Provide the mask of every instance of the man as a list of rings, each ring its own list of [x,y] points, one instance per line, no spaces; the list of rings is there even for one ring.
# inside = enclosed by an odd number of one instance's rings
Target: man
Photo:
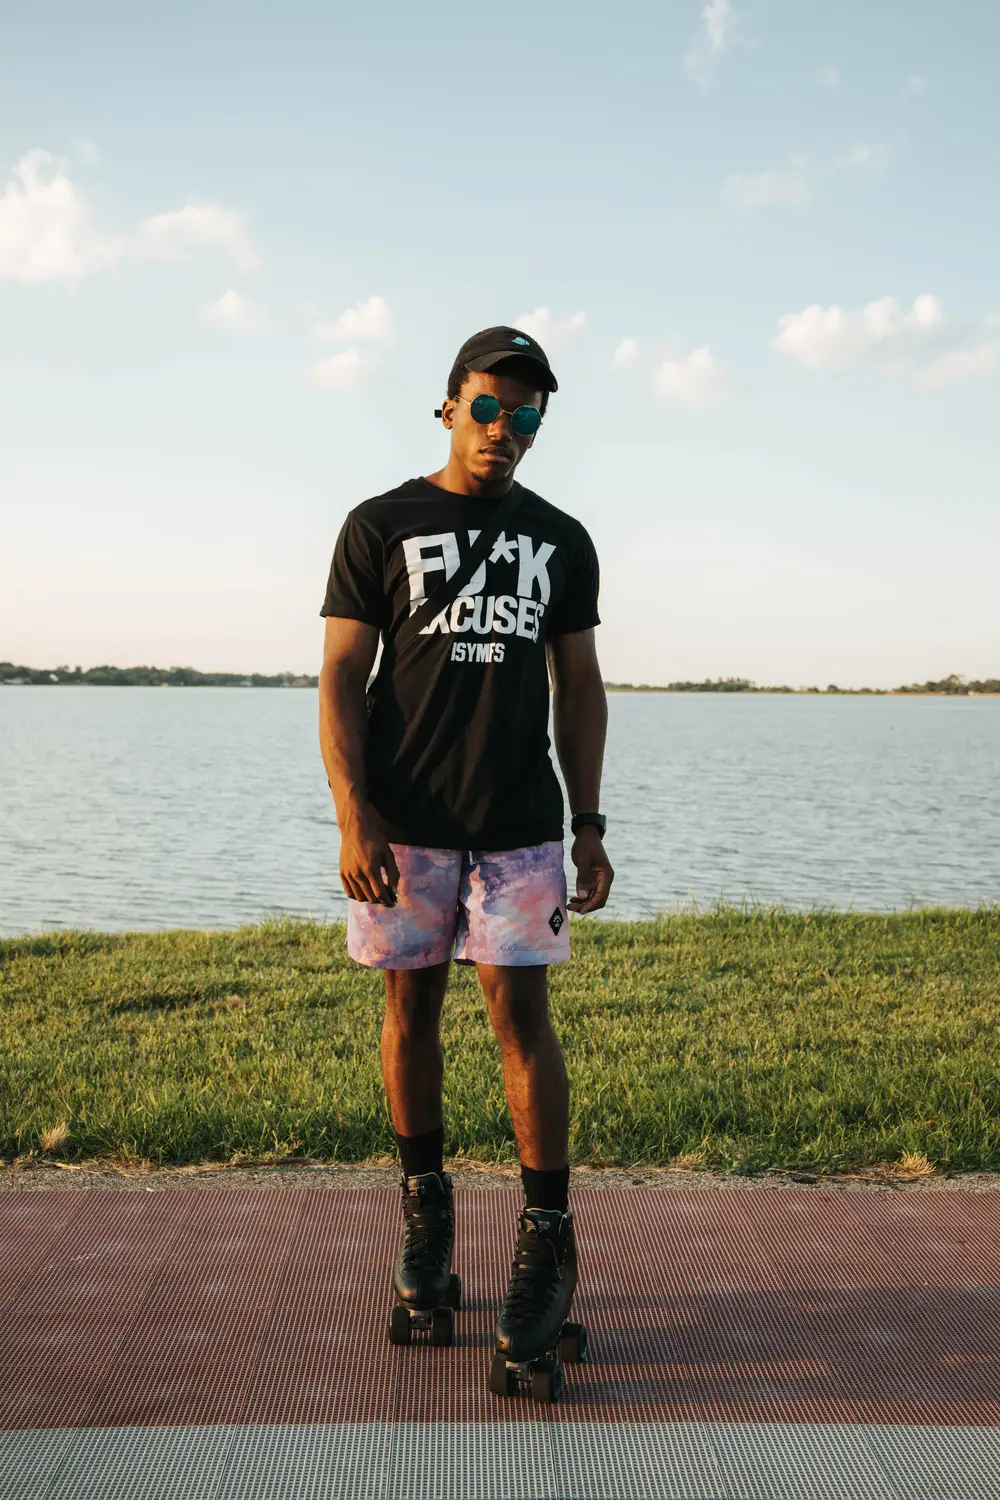
[[[441,1011],[451,961],[475,963],[499,1043],[525,1193],[513,1278],[497,1323],[497,1354],[519,1364],[552,1347],[576,1285],[576,1256],[568,1193],[568,1089],[564,1061],[547,1012],[547,965],[569,958],[567,908],[583,915],[605,906],[612,881],[599,795],[608,708],[595,649],[599,563],[582,524],[515,482],[514,473],[530,447],[557,382],[537,341],[510,327],[494,327],[470,337],[455,359],[440,415],[451,441],[444,468],[363,503],[349,514],[337,542],[325,601],[326,635],[320,686],[321,746],[342,836],[340,874],[349,904],[348,951],[358,962],[385,970],[386,1004],[380,1058],[402,1165],[404,1228],[395,1274],[394,1341],[409,1342],[410,1312],[437,1342],[450,1342],[450,1314],[435,1322],[432,1310],[457,1305],[461,1288],[450,1274],[453,1233],[451,1180],[443,1170]],[[572,806],[577,895],[567,903],[563,859],[563,799],[548,753],[549,673],[553,684],[555,744]],[[434,615],[433,594],[458,573],[501,506],[517,506],[461,594]],[[405,639],[405,623],[427,602],[428,623]],[[381,637],[384,652],[369,695],[365,691]]]

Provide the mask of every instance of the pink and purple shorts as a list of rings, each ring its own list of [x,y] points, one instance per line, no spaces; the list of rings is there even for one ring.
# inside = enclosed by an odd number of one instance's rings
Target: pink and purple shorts
[[[392,844],[400,875],[395,907],[350,901],[348,920],[348,950],[351,957],[365,966],[392,969],[415,969],[437,965],[450,960],[501,966],[537,966],[564,961],[570,958],[562,841],[554,841],[507,851],[464,851]]]

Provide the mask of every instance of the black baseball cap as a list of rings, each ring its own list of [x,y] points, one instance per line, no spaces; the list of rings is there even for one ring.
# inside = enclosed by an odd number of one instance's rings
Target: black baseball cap
[[[505,360],[516,358],[531,360],[537,368],[540,388],[553,392],[558,390],[557,382],[544,351],[535,339],[516,328],[502,325],[482,330],[465,341],[458,353],[454,364],[463,364],[471,371],[492,371]]]

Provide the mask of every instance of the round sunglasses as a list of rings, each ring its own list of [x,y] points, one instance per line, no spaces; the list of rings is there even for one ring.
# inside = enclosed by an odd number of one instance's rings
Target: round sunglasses
[[[497,396],[483,393],[469,401],[460,395],[456,398],[461,401],[466,401],[470,408],[470,415],[478,424],[488,426],[495,422],[502,413],[509,416],[512,430],[519,436],[532,436],[538,431],[542,420],[541,414],[538,408],[529,404],[522,405],[512,410],[503,408]]]

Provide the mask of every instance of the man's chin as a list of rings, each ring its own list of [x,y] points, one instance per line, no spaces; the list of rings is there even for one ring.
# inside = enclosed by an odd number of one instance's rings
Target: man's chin
[[[481,481],[497,481],[502,480],[510,476],[516,467],[517,460],[508,456],[494,456],[479,454],[473,470]]]

